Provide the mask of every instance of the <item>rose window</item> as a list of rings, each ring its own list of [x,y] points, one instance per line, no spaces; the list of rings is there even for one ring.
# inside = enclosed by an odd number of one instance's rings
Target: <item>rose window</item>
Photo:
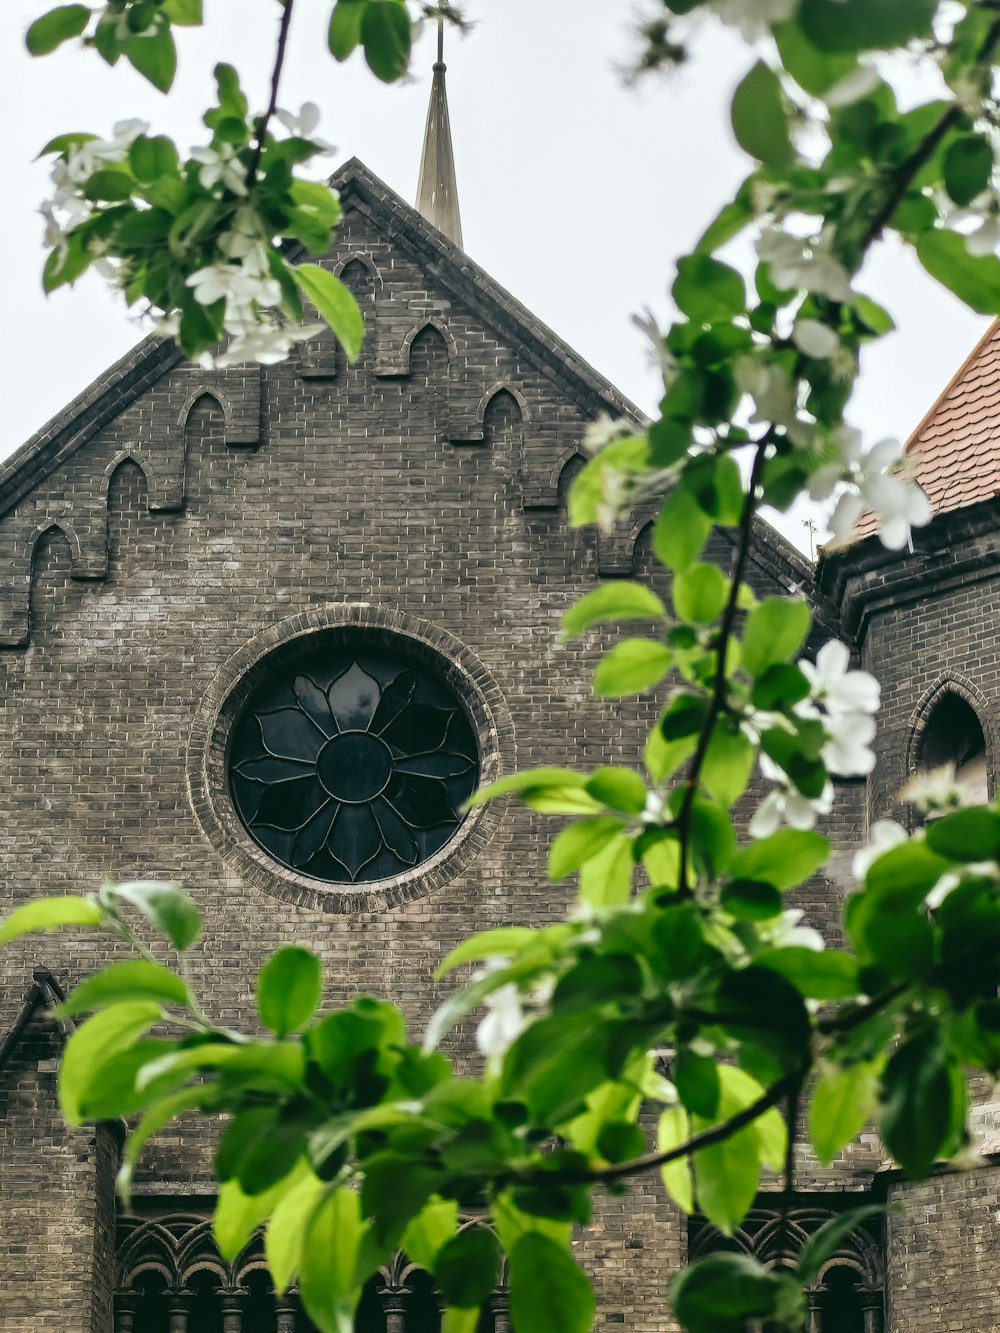
[[[430,671],[386,654],[345,651],[342,645],[301,660],[271,678],[250,698],[234,729],[229,765],[231,791],[239,816],[255,841],[276,860],[297,871],[332,883],[370,881],[403,873],[431,856],[448,841],[463,819],[462,806],[478,784],[478,746],[466,713],[449,688]]]

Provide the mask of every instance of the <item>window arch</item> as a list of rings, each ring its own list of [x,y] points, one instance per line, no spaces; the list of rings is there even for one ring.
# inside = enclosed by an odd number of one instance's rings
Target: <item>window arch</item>
[[[931,771],[949,764],[954,765],[956,781],[971,803],[983,803],[989,799],[990,783],[987,736],[979,714],[963,692],[952,686],[946,686],[938,691],[914,734],[911,750],[911,770]]]

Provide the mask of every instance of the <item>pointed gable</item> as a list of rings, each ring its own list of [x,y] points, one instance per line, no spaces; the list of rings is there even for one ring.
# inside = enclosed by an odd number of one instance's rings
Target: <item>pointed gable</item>
[[[915,465],[915,477],[930,498],[935,516],[985,501],[1000,493],[1000,320],[992,324],[912,434],[906,446],[906,455]]]

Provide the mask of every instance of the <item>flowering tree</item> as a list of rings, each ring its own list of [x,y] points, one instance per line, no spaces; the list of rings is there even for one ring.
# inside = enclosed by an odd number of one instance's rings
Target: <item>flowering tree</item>
[[[648,586],[616,580],[583,596],[563,619],[567,639],[599,623],[645,623],[647,633],[621,638],[596,667],[595,690],[608,698],[658,688],[664,705],[642,755],[643,769],[521,771],[476,794],[474,803],[509,796],[567,821],[550,845],[550,878],[579,875],[578,901],[566,921],[540,929],[509,927],[468,938],[441,964],[440,975],[476,965],[414,1041],[394,1005],[368,997],[320,1014],[321,962],[302,947],[279,948],[257,978],[263,1040],[218,1027],[135,931],[142,919],[182,954],[199,939],[198,909],[177,884],[105,883],[95,895],[36,900],[0,925],[0,940],[69,925],[111,932],[139,952],[82,981],[62,1012],[88,1015],[65,1047],[59,1091],[67,1120],[138,1117],[125,1149],[121,1193],[148,1138],[183,1112],[229,1116],[218,1154],[217,1243],[233,1256],[260,1225],[276,1287],[296,1280],[312,1320],[327,1333],[347,1333],[366,1277],[398,1246],[430,1271],[447,1302],[444,1333],[472,1332],[506,1250],[516,1333],[587,1333],[595,1310],[590,1284],[571,1256],[571,1227],[589,1219],[592,1190],[656,1170],[675,1203],[732,1232],[752,1203],[764,1166],[793,1181],[793,1142],[802,1109],[815,1155],[827,1163],[871,1121],[900,1167],[919,1176],[968,1145],[966,1071],[1000,1069],[1000,811],[966,804],[947,773],[909,794],[929,817],[916,834],[884,821],[854,860],[858,886],[844,905],[845,946],[831,949],[785,905],[784,894],[821,868],[831,848],[814,823],[832,804],[831,776],[868,774],[880,691],[837,642],[800,661],[811,618],[801,597],[756,599],[745,580],[758,506],[834,496],[833,537],[845,540],[864,510],[878,517],[883,542],[898,549],[930,510],[891,443],[868,449],[844,420],[861,349],[893,326],[859,279],[868,252],[890,231],[914,247],[923,266],[977,312],[1000,313],[1000,205],[993,58],[1000,36],[997,0],[665,0],[643,36],[646,68],[680,60],[703,22],[738,26],[759,58],[732,95],[732,129],[756,167],[676,270],[677,323],[648,331],[663,370],[664,396],[649,429],[599,421],[568,503],[573,524],[604,523],[655,495],[654,551],[673,576],[669,607]],[[218,102],[204,116],[211,139],[184,160],[171,140],[126,121],[106,139],[71,133],[55,141],[46,287],[70,282],[92,263],[195,358],[275,361],[314,329],[302,319],[306,300],[355,354],[363,324],[345,289],[299,250],[325,251],[340,208],[331,190],[295,176],[322,148],[309,105],[296,117],[278,109],[278,83],[294,0],[284,0],[270,106],[252,116],[233,69],[218,66]],[[818,1231],[792,1271],[772,1271],[726,1253],[689,1266],[672,1284],[676,1315],[691,1333],[737,1333],[752,1318],[792,1331],[804,1325],[804,1288],[860,1216],[854,1211]],[[123,56],[164,89],[175,68],[174,28],[201,21],[201,0],[110,0],[106,5],[64,4],[31,25],[28,44],[38,54],[76,38],[111,63]],[[338,60],[359,49],[381,79],[406,70],[414,15],[401,0],[336,0],[329,44]],[[938,84],[934,99],[901,112],[878,53],[902,50]],[[481,1073],[458,1076],[439,1047],[456,1022],[480,1007]],[[733,574],[700,559],[713,525],[736,530]],[[758,767],[767,791],[741,842],[731,813]],[[757,246],[752,275],[718,259],[719,248],[746,231]],[[495,1230],[458,1230],[459,1209],[487,1213]]]

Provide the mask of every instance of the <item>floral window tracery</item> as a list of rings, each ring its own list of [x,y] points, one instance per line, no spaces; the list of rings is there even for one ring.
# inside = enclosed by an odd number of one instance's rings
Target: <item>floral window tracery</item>
[[[248,701],[234,728],[229,760],[230,790],[239,816],[254,840],[277,861],[299,872],[331,883],[367,882],[403,873],[428,859],[450,839],[462,821],[462,806],[475,788],[479,773],[478,745],[465,710],[443,681],[426,669],[395,655],[340,646],[305,657],[268,679]]]

